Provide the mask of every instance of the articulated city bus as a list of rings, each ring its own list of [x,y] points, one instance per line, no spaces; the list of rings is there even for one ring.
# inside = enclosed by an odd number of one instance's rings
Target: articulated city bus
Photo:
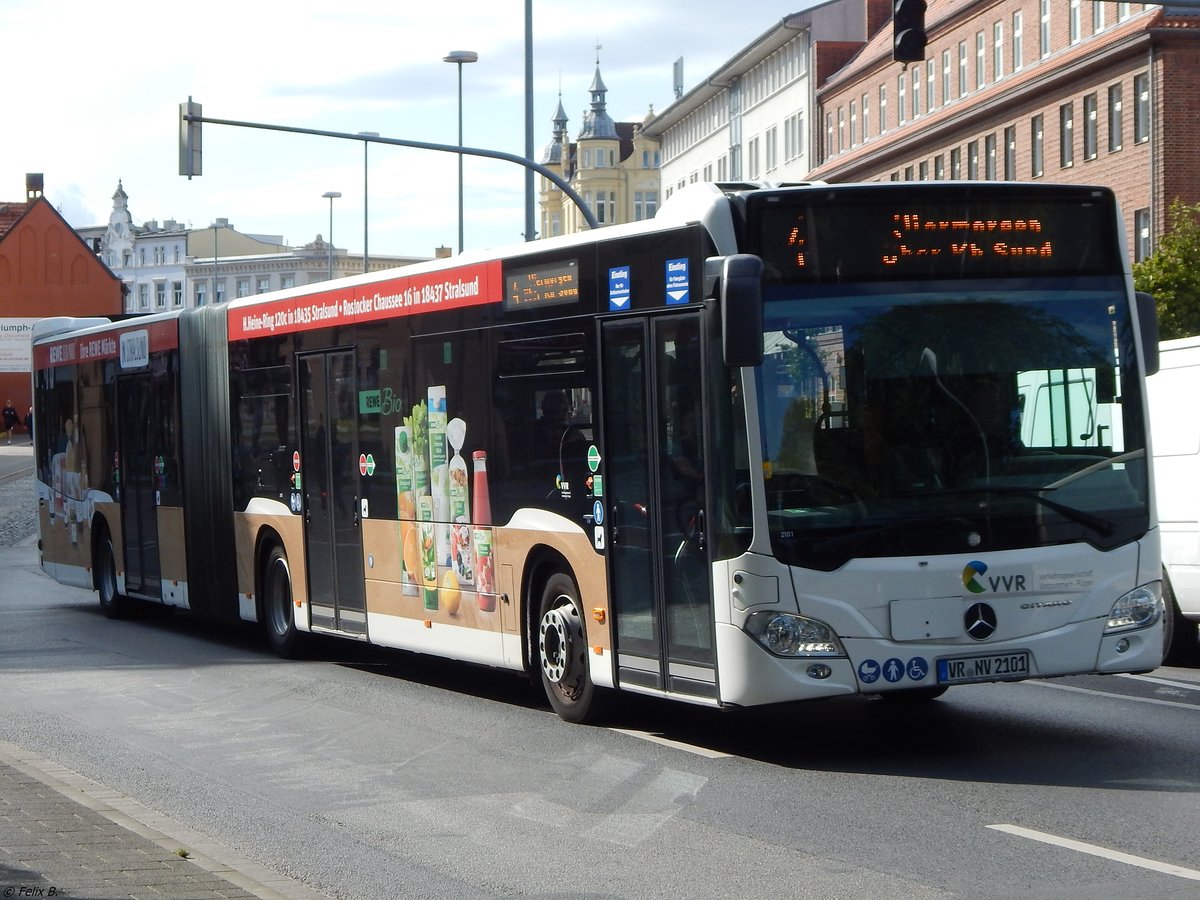
[[[261,623],[273,648],[288,657],[317,632],[540,676],[554,710],[572,722],[592,718],[614,689],[717,706],[746,706],[859,693],[923,699],[964,683],[1153,669],[1163,656],[1161,576],[1147,437],[1145,373],[1156,365],[1153,306],[1133,294],[1120,219],[1110,190],[1048,185],[940,183],[827,186],[697,185],[677,193],[653,220],[126,321],[46,319],[34,336],[38,490],[43,568],[59,580],[98,590],[104,611],[119,616],[136,600],[181,607],[210,618]]]

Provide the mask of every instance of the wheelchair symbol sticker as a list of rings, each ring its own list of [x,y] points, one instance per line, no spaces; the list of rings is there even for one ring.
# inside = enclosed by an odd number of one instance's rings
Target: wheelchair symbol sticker
[[[925,679],[929,672],[929,667],[927,661],[921,657],[914,657],[908,661],[906,672],[909,678],[915,681],[920,681]]]

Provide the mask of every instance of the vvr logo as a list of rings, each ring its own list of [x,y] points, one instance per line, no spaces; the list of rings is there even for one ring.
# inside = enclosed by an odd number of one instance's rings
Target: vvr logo
[[[988,566],[984,563],[980,561],[971,561],[964,568],[962,575],[962,580],[965,588],[972,593],[976,594],[986,592],[984,586],[980,584],[977,578],[983,575],[988,570]]]
[[[1026,578],[1023,574],[992,576],[985,579],[986,585],[980,582],[989,567],[981,561],[971,561],[964,568],[962,575],[963,586],[970,592],[976,594],[988,592],[1017,592],[1026,590]]]

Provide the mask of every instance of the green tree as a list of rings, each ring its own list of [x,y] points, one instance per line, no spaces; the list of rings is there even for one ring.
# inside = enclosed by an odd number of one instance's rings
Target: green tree
[[[1156,299],[1159,321],[1160,335],[1163,340],[1200,334],[1200,203],[1188,205],[1176,198],[1168,209],[1169,230],[1160,238],[1158,249],[1150,256],[1133,267],[1135,289],[1154,295]]]

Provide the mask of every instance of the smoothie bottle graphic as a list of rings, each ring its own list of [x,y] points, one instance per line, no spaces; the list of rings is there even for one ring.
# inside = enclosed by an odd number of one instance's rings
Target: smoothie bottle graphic
[[[478,450],[473,453],[473,490],[474,520],[473,535],[475,566],[475,583],[478,607],[482,612],[493,612],[496,607],[495,581],[490,502],[487,474],[487,458],[485,450]]]
[[[453,454],[448,464],[448,494],[451,541],[451,568],[454,573],[454,579],[460,587],[468,587],[474,584],[474,557],[472,536],[471,513],[468,485],[470,478],[467,465],[461,454],[466,434],[466,424],[462,418],[454,418],[447,423],[446,437]]]
[[[436,549],[436,524],[433,520],[433,499],[426,495],[419,498],[419,512],[420,520],[418,524],[422,572],[424,609],[434,611],[438,609],[438,571]]]
[[[419,595],[422,578],[420,542],[414,486],[413,444],[410,426],[399,426],[395,430],[396,473],[399,526],[399,536],[401,548],[401,571],[402,593],[408,596]]]

